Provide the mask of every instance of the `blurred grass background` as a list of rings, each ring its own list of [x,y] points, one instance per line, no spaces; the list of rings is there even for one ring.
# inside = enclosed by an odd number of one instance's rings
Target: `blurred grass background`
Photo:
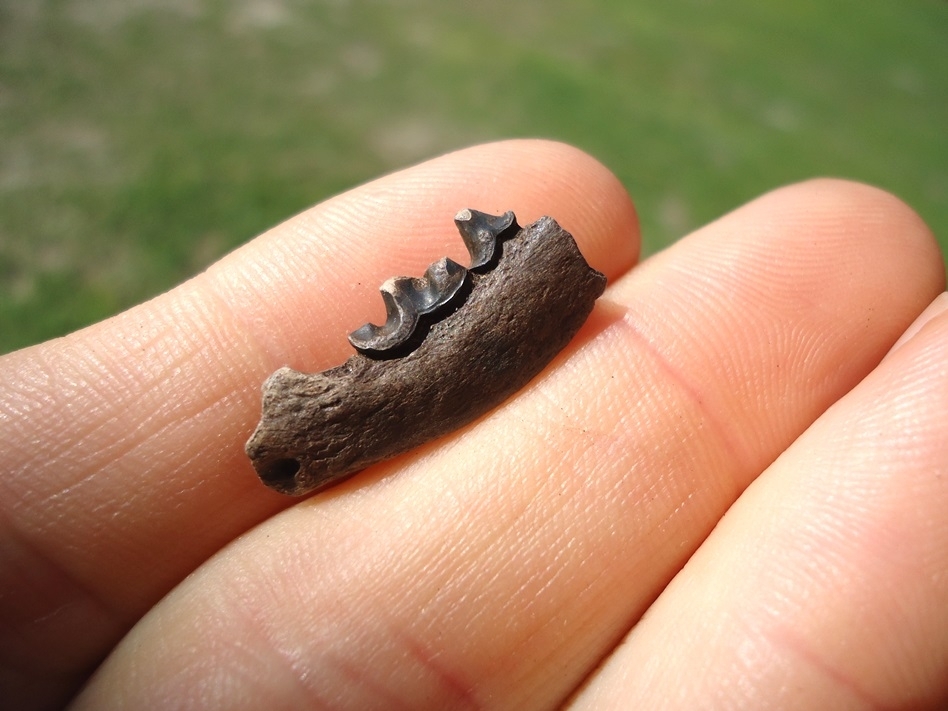
[[[948,246],[948,4],[943,0],[852,0],[761,3],[756,0],[477,0],[321,0],[0,0],[0,353],[66,333],[167,289],[261,231],[313,203],[377,175],[463,145],[518,135],[564,139],[594,154],[618,174],[638,202],[647,252],[653,252],[700,224],[779,184],[828,173],[887,187],[914,206]]]

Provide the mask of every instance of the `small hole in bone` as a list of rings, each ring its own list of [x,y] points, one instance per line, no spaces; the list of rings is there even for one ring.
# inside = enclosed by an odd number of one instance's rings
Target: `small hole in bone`
[[[300,469],[300,463],[297,459],[289,458],[275,460],[268,468],[266,479],[272,483],[286,482],[292,482],[295,476]]]

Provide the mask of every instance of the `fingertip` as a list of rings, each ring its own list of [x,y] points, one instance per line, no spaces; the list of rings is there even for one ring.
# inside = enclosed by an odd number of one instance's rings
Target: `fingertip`
[[[822,178],[791,186],[804,199],[811,213],[811,224],[815,225],[814,238],[836,240],[840,248],[835,261],[828,263],[825,271],[840,271],[861,288],[870,288],[878,303],[894,300],[904,305],[898,315],[907,321],[901,324],[903,328],[924,310],[937,294],[945,289],[945,271],[944,258],[934,234],[916,211],[896,195],[877,187],[849,180]]]
[[[551,216],[572,233],[590,264],[611,278],[619,276],[637,260],[640,247],[639,221],[631,197],[614,173],[601,162],[581,149],[565,143],[544,139],[512,139],[462,149],[396,173],[359,189],[353,193],[386,191],[388,196],[383,204],[389,209],[415,204],[419,196],[427,196],[424,209],[436,218],[434,230],[453,243],[457,240],[452,229],[444,229],[458,209],[473,208],[498,214],[512,209],[523,226],[545,216]],[[377,198],[362,204],[371,211],[379,206]]]
[[[525,169],[517,187],[519,199],[528,206],[523,214],[517,213],[522,225],[531,222],[544,215],[551,215],[576,238],[588,262],[611,279],[618,277],[632,266],[639,257],[641,237],[637,212],[629,193],[613,172],[595,157],[572,145],[544,139],[519,139],[478,147],[484,149],[483,160],[518,160]]]
[[[742,279],[729,267],[737,258],[762,277],[767,286],[760,299],[769,299],[782,292],[789,296],[810,293],[808,307],[841,319],[864,318],[867,328],[884,312],[894,333],[901,333],[945,286],[945,269],[942,254],[931,231],[917,213],[903,201],[887,191],[855,181],[832,178],[818,178],[777,188],[725,215],[687,237],[660,257],[660,261],[675,260],[684,268],[708,276],[714,272],[718,279]],[[821,298],[828,288],[842,288],[847,298]],[[692,250],[689,244],[695,241],[708,245],[702,250]]]
[[[886,356],[887,359],[909,342],[932,321],[939,317],[948,310],[948,292],[943,291],[937,296],[909,327],[892,347]]]
[[[914,209],[897,196],[881,188],[850,180],[835,178],[816,178],[777,189],[739,210],[756,211],[755,220],[765,215],[761,223],[765,228],[778,224],[800,224],[802,228],[797,235],[798,239],[811,241],[832,242],[847,251],[854,248],[867,257],[888,263],[896,273],[908,268],[915,278],[937,290],[944,289],[944,259],[932,232]],[[836,267],[843,269],[849,267],[840,254]]]
[[[523,226],[549,214],[574,236],[588,262],[613,281],[636,262],[640,243],[638,223],[633,203],[614,173],[588,154],[564,143],[524,138],[462,149],[368,183],[292,217],[212,267],[202,278],[220,301],[241,317],[248,327],[248,337],[270,355],[263,360],[310,368],[325,368],[348,352],[344,334],[372,319],[385,319],[376,287],[394,275],[420,275],[430,263],[444,256],[466,265],[468,256],[452,219],[459,209],[470,208],[499,214],[512,209]]]

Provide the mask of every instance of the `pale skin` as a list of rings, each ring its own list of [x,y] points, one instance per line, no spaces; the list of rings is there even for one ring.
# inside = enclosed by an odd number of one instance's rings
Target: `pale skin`
[[[592,158],[561,144],[520,140],[468,149],[375,181],[295,216],[165,295],[81,332],[0,358],[0,437],[5,457],[0,485],[0,697],[12,708],[141,709],[816,709],[938,709],[948,697],[948,322],[942,257],[927,227],[905,204],[879,189],[826,179],[782,188],[733,211],[637,266],[639,234],[633,205],[616,178]],[[575,235],[588,261],[608,276],[610,286],[575,341],[527,388],[472,425],[301,502],[262,487],[241,450],[259,415],[260,382],[281,364],[313,372],[341,363],[351,353],[344,334],[383,313],[376,286],[395,274],[415,275],[440,256],[466,259],[450,218],[462,207],[515,212],[523,224],[549,213]]]

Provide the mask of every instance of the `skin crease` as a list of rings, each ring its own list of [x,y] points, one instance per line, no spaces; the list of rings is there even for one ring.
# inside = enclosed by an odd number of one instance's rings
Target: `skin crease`
[[[9,474],[0,480],[3,531],[0,561],[4,698],[17,698],[19,708],[55,707],[134,623],[74,703],[74,708],[556,708],[696,708],[831,708],[935,708],[948,697],[948,607],[946,502],[946,322],[932,303],[944,286],[944,265],[928,230],[904,204],[879,190],[841,181],[815,181],[772,192],[711,224],[631,271],[638,239],[633,209],[618,182],[596,162],[567,146],[527,141],[472,148],[352,191],[287,222],[163,297],[81,333],[0,359],[0,439],[11,447]],[[589,262],[610,277],[610,287],[576,340],[530,386],[475,424],[299,504],[265,492],[238,453],[259,412],[259,382],[279,364],[315,371],[343,361],[350,327],[379,316],[374,286],[395,273],[415,274],[440,255],[464,259],[449,222],[459,207],[515,211],[523,224],[549,211],[576,237]],[[930,321],[911,325],[927,306]]]
[[[944,611],[948,588],[944,567],[948,551],[948,526],[936,508],[948,504],[948,463],[940,429],[948,414],[948,373],[944,367],[944,345],[948,336],[948,295],[942,294],[918,321],[913,334],[890,358],[814,423],[741,497],[636,627],[569,706],[573,709],[627,709],[629,699],[650,698],[649,708],[810,708],[893,709],[942,708],[948,697],[948,614]],[[674,689],[674,694],[658,698],[653,689]],[[916,403],[927,409],[928,419],[917,418]],[[722,669],[728,670],[734,687],[722,683]],[[839,457],[841,447],[859,452],[857,456]],[[669,644],[670,640],[690,639],[701,644]]]

